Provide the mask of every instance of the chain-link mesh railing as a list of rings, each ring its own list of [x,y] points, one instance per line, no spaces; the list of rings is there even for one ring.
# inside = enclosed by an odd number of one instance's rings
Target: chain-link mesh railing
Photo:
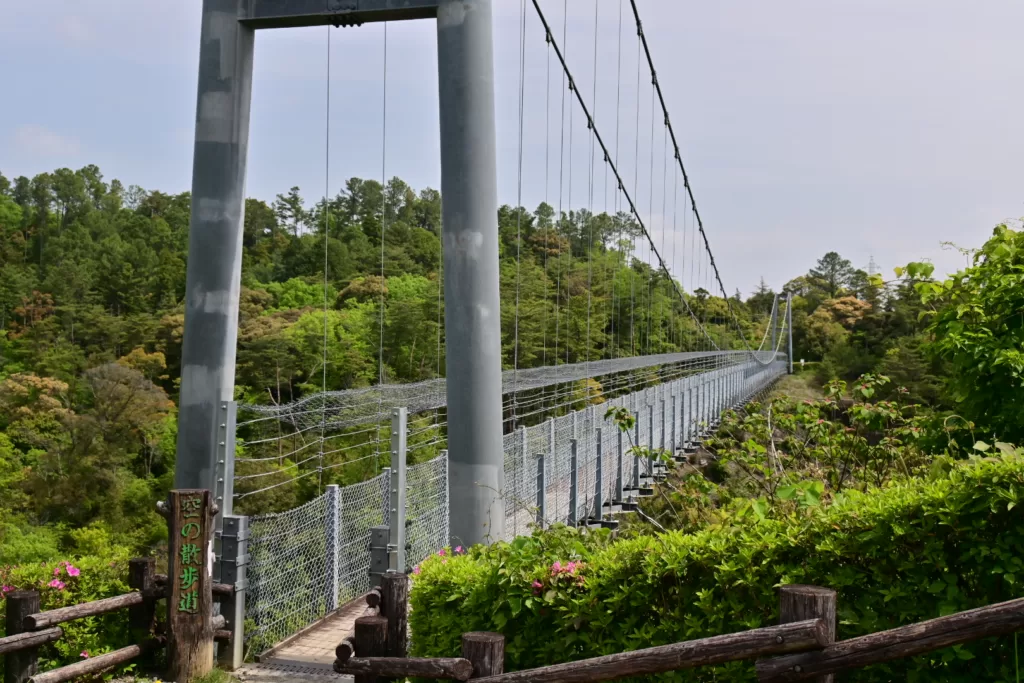
[[[618,502],[618,476],[627,499],[640,483],[637,477],[652,474],[648,460],[638,461],[629,449],[639,446],[675,451],[702,438],[722,410],[745,401],[771,385],[785,370],[785,361],[768,364],[737,354],[689,358],[656,373],[623,375],[598,384],[600,394],[554,394],[553,409],[581,406],[533,425],[517,427],[504,436],[504,470],[505,538],[531,533],[538,520],[538,457],[544,456],[544,524],[583,522],[605,516],[597,504]],[[283,513],[254,516],[250,522],[250,556],[246,617],[252,625],[245,636],[248,649],[261,652],[326,615],[329,611],[370,589],[369,529],[389,523],[389,470],[381,475],[327,492],[302,506]],[[443,408],[431,408],[409,417],[407,432],[409,460],[422,462],[407,469],[406,527],[407,563],[411,567],[449,543],[448,468],[446,453],[446,419]],[[345,434],[365,432],[370,452],[385,451],[391,427],[355,428],[347,422]],[[624,434],[605,413],[612,406],[626,408],[637,417],[635,428]],[[599,429],[601,442],[601,468],[597,467]]]
[[[341,605],[371,588],[369,575],[370,563],[369,545],[371,528],[388,524],[390,472],[386,471],[380,475],[368,481],[340,488],[340,530],[338,542],[339,598],[336,604]]]
[[[407,474],[406,522],[407,526],[407,563],[411,566],[417,564],[431,554],[446,546],[449,540],[449,505],[448,462],[446,453],[432,460],[409,468]]]
[[[787,369],[784,360],[763,366],[756,359],[678,378],[550,419],[540,424],[515,430],[504,437],[505,488],[503,497],[506,513],[505,538],[510,539],[529,532],[536,526],[540,504],[538,493],[538,458],[543,457],[544,473],[544,525],[598,519],[597,492],[600,486],[602,503],[616,502],[616,476],[621,469],[623,489],[637,486],[636,473],[646,477],[652,474],[648,460],[642,458],[637,469],[634,455],[628,451],[635,446],[678,452],[687,442],[697,441],[711,428],[721,412],[752,397],[770,386]],[[628,408],[637,418],[635,428],[621,436],[621,461],[619,427],[604,414],[612,406]],[[576,445],[576,510],[573,518],[570,502],[573,494],[573,441]],[[601,431],[601,481],[597,479],[597,429]]]
[[[245,635],[247,649],[259,653],[327,614],[330,595],[328,522],[330,510],[329,494],[324,494],[300,507],[287,512],[251,517],[249,524],[249,549],[250,559],[247,569],[246,618],[249,623]]]

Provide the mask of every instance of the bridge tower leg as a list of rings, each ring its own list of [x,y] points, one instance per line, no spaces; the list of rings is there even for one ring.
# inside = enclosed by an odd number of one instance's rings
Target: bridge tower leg
[[[792,316],[792,303],[793,295],[791,292],[786,295],[787,306],[786,317],[786,324],[788,339],[788,373],[793,375],[793,339]]]
[[[232,489],[227,480],[222,491],[217,489],[218,447],[225,441],[219,409],[233,399],[240,284],[246,170],[255,31],[239,22],[247,3],[242,0],[203,0],[187,275],[176,462],[174,487],[180,489],[201,488],[219,492],[219,518],[232,512]]]
[[[505,512],[499,492],[504,489],[501,386],[501,345],[498,252],[496,143],[492,18],[492,0],[439,0],[437,16],[441,158],[443,209],[443,242],[444,270],[451,541],[464,545],[503,539]]]

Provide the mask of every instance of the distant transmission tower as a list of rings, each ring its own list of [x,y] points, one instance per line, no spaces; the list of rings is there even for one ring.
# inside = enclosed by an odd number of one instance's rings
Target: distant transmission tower
[[[867,267],[867,275],[871,276],[879,274],[879,270],[877,265],[872,255],[870,258],[869,263]]]

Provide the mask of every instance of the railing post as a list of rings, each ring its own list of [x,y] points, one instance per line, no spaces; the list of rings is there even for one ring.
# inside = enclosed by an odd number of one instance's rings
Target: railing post
[[[473,665],[472,679],[503,674],[505,636],[499,633],[481,632],[473,632],[462,634],[462,657],[469,660]]]
[[[837,594],[835,590],[814,586],[791,584],[780,587],[780,625],[812,619],[821,619],[825,622],[829,645],[835,641],[836,629]],[[832,683],[834,679],[833,673],[815,677],[816,683]]]
[[[667,433],[668,427],[667,418],[667,405],[666,401],[663,397],[660,401],[660,431],[659,447],[661,450],[665,450],[668,444]]]
[[[647,465],[647,474],[653,478],[654,474],[654,461],[650,454],[654,448],[654,405],[648,405],[648,441],[649,455]]]
[[[537,459],[536,481],[537,513],[537,523],[539,527],[543,529],[546,524],[546,489],[545,454],[540,454]]]
[[[234,591],[232,595],[221,598],[221,614],[227,618],[226,628],[232,632],[231,643],[218,643],[218,660],[221,666],[230,670],[240,667],[244,662],[244,628],[247,585],[246,577],[248,561],[249,518],[245,516],[225,515],[222,521],[223,527],[220,533],[221,556],[217,565],[219,572],[217,579],[234,587]],[[335,592],[337,589],[337,552],[328,555],[328,561],[334,561]],[[339,528],[341,524],[336,524],[335,529]]]
[[[210,491],[203,489],[184,489],[170,491],[169,520],[169,547],[168,578],[171,588],[168,599],[168,679],[178,681],[188,681],[207,675],[213,668],[214,643],[212,621],[212,578],[210,574],[214,517]]]
[[[388,630],[388,619],[382,616],[363,616],[355,620],[354,627],[354,642],[355,656],[362,658],[387,656],[388,648],[387,642]],[[355,676],[355,683],[375,683],[379,680],[374,675]]]
[[[633,443],[637,449],[643,445],[640,438],[641,430],[640,425],[643,418],[636,399],[634,399],[635,416],[634,431],[634,438]],[[639,490],[640,485],[640,459],[636,450],[634,450],[633,461],[633,486]]]
[[[596,448],[596,485],[594,505],[595,505],[595,518],[599,523],[603,518],[603,449],[602,428],[595,428]]]
[[[409,580],[405,573],[389,572],[382,577],[381,590],[381,600],[383,604],[383,615],[388,621],[387,656],[404,658],[407,654],[408,634],[407,628],[408,608]]]
[[[615,488],[615,502],[620,503],[623,501],[623,466],[624,444],[624,435],[621,430],[617,430],[617,462]]]
[[[574,438],[570,440],[570,480],[569,503],[569,516],[568,514],[569,525],[575,527],[578,523],[578,466],[577,439]]]
[[[693,401],[692,382],[689,376],[686,381],[686,386],[684,394],[683,415],[683,433],[684,447],[689,446],[692,442],[692,417]]]
[[[7,594],[5,614],[6,622],[6,635],[14,635],[26,631],[23,621],[26,616],[40,612],[40,595],[38,591],[29,590],[11,592]],[[4,655],[5,667],[4,683],[24,683],[37,672],[38,660],[38,647],[32,647]]]
[[[143,604],[128,608],[130,627],[132,642],[137,643],[143,643],[151,637],[155,619],[155,596],[153,595],[155,567],[155,559],[151,557],[135,558],[129,560],[129,571],[128,584],[130,588],[141,593],[146,598]]]
[[[379,585],[383,576],[388,570],[389,563],[390,527],[382,525],[370,528],[370,542],[369,546],[370,560],[369,572],[371,586]]]
[[[340,487],[335,484],[326,486],[325,507],[325,521],[326,541],[325,545],[327,569],[326,573],[327,583],[327,598],[326,611],[328,615],[337,609],[340,591],[339,580],[340,524]]]
[[[407,447],[407,409],[404,407],[392,408],[391,419],[391,440],[390,508],[389,523],[390,527],[389,550],[389,571],[404,573],[406,569],[406,528],[405,524],[406,512],[406,469]]]
[[[677,432],[677,395],[673,392],[671,395],[671,417],[670,424],[670,442],[671,454],[674,458],[678,451]]]

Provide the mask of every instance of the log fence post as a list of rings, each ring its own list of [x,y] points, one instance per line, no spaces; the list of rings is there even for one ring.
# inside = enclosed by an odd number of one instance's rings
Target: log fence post
[[[470,661],[473,665],[473,678],[478,678],[497,675],[504,673],[504,662],[505,636],[499,633],[485,632],[471,632],[462,635],[462,657]]]
[[[26,616],[40,611],[40,595],[38,591],[30,590],[9,592],[6,597],[6,608],[5,612],[7,633],[8,636],[25,632],[24,621]],[[38,647],[30,647],[17,652],[11,652],[4,655],[5,665],[4,683],[24,683],[37,672],[38,660]]]
[[[128,581],[129,587],[141,593],[144,598],[142,604],[128,608],[129,627],[133,644],[141,644],[147,642],[152,636],[155,625],[156,609],[156,598],[154,594],[155,578],[155,559],[151,557],[137,558],[129,560],[129,574]]]
[[[387,656],[394,657],[407,657],[407,632],[409,580],[406,574],[389,572],[382,577],[381,592],[382,614],[387,620]],[[358,656],[362,657],[361,652]]]
[[[362,658],[387,656],[388,618],[381,616],[364,616],[355,620],[354,627],[355,656]],[[378,679],[374,676],[355,676],[355,683],[376,683]]]
[[[818,618],[824,620],[827,630],[828,645],[835,642],[837,597],[836,591],[822,587],[794,584],[780,587],[780,623],[784,624]],[[815,678],[816,683],[834,683],[834,674],[826,674]]]

